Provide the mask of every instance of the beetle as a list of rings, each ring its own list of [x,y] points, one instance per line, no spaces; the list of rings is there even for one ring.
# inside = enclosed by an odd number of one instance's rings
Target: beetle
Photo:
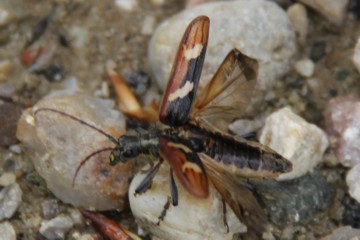
[[[205,16],[199,16],[190,23],[184,33],[178,49],[159,112],[159,120],[168,127],[154,130],[134,136],[130,135],[123,135],[118,140],[93,126],[75,117],[70,117],[106,135],[115,145],[110,154],[110,164],[124,163],[142,154],[155,156],[159,161],[150,169],[145,177],[136,189],[134,194],[141,194],[151,186],[151,182],[165,160],[170,164],[171,202],[175,207],[178,203],[178,194],[174,175],[187,191],[194,196],[200,198],[207,198],[209,194],[209,182],[211,182],[240,220],[246,224],[255,237],[259,238],[264,230],[267,222],[265,214],[253,195],[251,188],[246,182],[246,178],[275,178],[279,175],[293,170],[291,162],[270,148],[259,143],[242,138],[237,138],[215,128],[211,123],[215,119],[220,117],[233,119],[243,113],[251,97],[252,91],[256,84],[258,69],[258,61],[234,49],[228,54],[209,83],[197,94],[200,76],[205,57],[208,40],[210,19]],[[38,109],[35,114],[41,111],[53,111],[67,116],[68,114],[52,109]],[[76,171],[74,179],[82,166],[95,152],[81,162]],[[159,216],[159,220],[164,218],[166,211]],[[110,149],[98,150],[105,151]]]

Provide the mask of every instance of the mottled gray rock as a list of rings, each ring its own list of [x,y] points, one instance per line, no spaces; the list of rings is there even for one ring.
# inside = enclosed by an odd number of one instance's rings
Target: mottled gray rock
[[[0,223],[0,240],[16,240],[16,233],[11,223],[6,221],[7,222],[4,222]]]
[[[325,133],[319,128],[313,124],[307,122],[299,116],[292,112],[290,108],[286,107],[286,108],[281,109],[267,117],[265,124],[260,137],[260,142],[272,148],[292,162],[293,166],[293,170],[291,172],[283,174],[278,177],[279,180],[291,179],[302,176],[313,169],[323,158],[323,154],[329,144]]]
[[[114,147],[113,143],[105,136],[99,132],[66,116],[54,112],[44,111],[34,115],[36,110],[42,108],[51,108],[68,113],[108,133],[116,138],[124,133],[125,123],[123,115],[111,108],[115,104],[111,101],[101,100],[94,97],[79,94],[72,96],[56,96],[44,98],[32,108],[24,112],[18,124],[17,137],[22,142],[24,151],[32,160],[36,170],[45,180],[49,189],[61,200],[74,205],[101,210],[114,209],[121,209],[127,196],[128,186],[128,179],[133,173],[133,166],[131,161],[127,164],[119,164],[115,166],[109,166],[109,150],[93,156],[81,169],[75,182],[72,184],[75,172],[81,161],[91,154],[99,150]]]
[[[19,206],[22,200],[22,191],[18,184],[17,183],[13,183],[3,188],[0,192],[0,221],[1,221],[5,219],[11,218]]]
[[[46,239],[51,240],[60,239],[64,239],[66,233],[72,228],[74,224],[72,219],[68,216],[59,216],[50,220],[44,220],[41,224],[41,226],[39,230],[40,234],[44,236]]]
[[[262,180],[251,180],[250,182],[254,185],[256,190],[265,206],[272,221],[283,228],[286,225],[294,223],[305,223],[313,219],[315,215],[327,209],[333,201],[335,195],[333,186],[327,182],[324,176],[316,170],[304,176],[293,180],[286,181]]]
[[[157,29],[154,34],[149,45],[149,62],[152,71],[163,90],[166,85],[179,42],[186,27],[192,19],[200,15],[207,15],[210,19],[210,33],[205,62],[200,84],[200,86],[209,81],[225,57],[232,48],[236,48],[240,50],[244,53],[258,60],[260,65],[259,78],[259,88],[266,89],[271,88],[276,81],[291,68],[291,58],[296,52],[294,31],[293,33],[287,14],[278,6],[274,2],[255,0],[253,1],[239,1],[217,2],[202,4],[192,8],[185,10],[163,22]]]

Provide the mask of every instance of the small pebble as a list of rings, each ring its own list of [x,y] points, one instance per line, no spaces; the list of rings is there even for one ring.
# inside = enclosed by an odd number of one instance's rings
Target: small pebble
[[[4,173],[0,175],[0,186],[7,186],[13,183],[15,183],[16,179],[16,177],[14,173],[6,172],[4,172]]]
[[[306,41],[307,33],[308,35],[309,22],[306,9],[302,4],[296,3],[295,3],[288,8],[287,13],[288,15],[294,30],[295,31],[298,42],[302,45],[304,45]]]
[[[63,239],[65,238],[65,234],[72,228],[74,224],[72,220],[69,216],[59,216],[52,219],[47,221],[47,220],[42,221],[41,226],[39,230],[40,234],[44,236],[47,240]]]
[[[48,219],[54,218],[59,212],[59,209],[58,200],[54,199],[48,199],[50,200],[46,200],[41,203],[41,213],[43,218]]]
[[[299,0],[299,2],[301,2],[305,4],[314,9],[326,18],[331,22],[339,26],[343,23],[346,13],[348,2],[348,0]]]
[[[7,9],[0,5],[0,27],[3,27],[11,23],[13,19],[12,13]]]
[[[0,223],[0,240],[16,240],[16,233],[14,229],[14,228],[10,222],[7,221],[5,222]]]
[[[148,47],[149,64],[159,86],[164,89],[168,80],[172,65],[181,36],[187,25],[196,17],[200,15],[207,15],[210,19],[210,31],[206,57],[200,83],[201,86],[205,85],[212,77],[225,57],[231,49],[236,48],[259,61],[259,88],[268,91],[276,82],[279,78],[290,70],[291,66],[291,59],[296,52],[296,39],[287,15],[278,5],[270,1],[223,1],[203,4],[185,10],[164,21],[155,31]]]
[[[17,183],[13,183],[1,189],[0,194],[0,221],[11,218],[21,203],[22,201],[22,191]]]
[[[343,97],[343,96],[332,99],[328,104],[325,111],[325,116],[326,130],[331,140],[332,146],[335,150],[338,160],[343,166],[348,167],[352,167],[360,163],[360,145],[358,144],[358,140],[360,137],[360,101],[356,98],[352,96]]]
[[[156,20],[154,16],[149,15],[144,18],[142,27],[141,28],[141,34],[146,35],[151,35],[154,31],[155,26],[156,22]]]
[[[354,52],[352,60],[355,66],[359,73],[360,73],[360,38],[358,38],[356,45],[354,49]]]
[[[21,152],[21,148],[19,144],[15,144],[10,146],[9,145],[9,150],[14,153],[16,154],[20,154]]]
[[[117,7],[118,5],[119,9],[127,11],[134,11],[137,7],[138,9],[138,0],[114,0]]]
[[[293,165],[293,169],[291,172],[283,174],[278,177],[279,180],[291,179],[299,177],[314,169],[317,164],[322,161],[324,152],[328,145],[328,140],[325,133],[315,125],[307,122],[299,116],[294,113],[288,106],[275,112],[266,118],[265,125],[263,129],[259,140],[261,143],[270,147],[291,161]]]
[[[360,163],[351,168],[351,169],[347,174],[346,178],[346,182],[349,189],[349,193],[351,196],[352,197],[360,203]]]
[[[295,69],[297,72],[299,74],[304,77],[311,77],[313,75],[315,67],[314,62],[313,62],[309,59],[304,59],[297,61],[295,64]]]
[[[77,209],[71,209],[69,215],[70,213],[70,216],[72,219],[75,225],[81,225],[83,222],[83,218],[81,212]]]

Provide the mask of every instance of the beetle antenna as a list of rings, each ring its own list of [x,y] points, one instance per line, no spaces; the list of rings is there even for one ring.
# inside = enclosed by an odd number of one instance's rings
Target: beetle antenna
[[[34,113],[34,115],[38,114],[40,112],[44,111],[48,111],[60,114],[61,115],[66,116],[82,124],[87,126],[100,133],[107,137],[109,140],[115,144],[118,144],[117,140],[114,137],[102,130],[89,123],[86,122],[72,115],[52,108],[38,108]]]
[[[109,148],[104,148],[91,153],[82,160],[76,169],[75,173],[73,177],[72,183],[72,187],[74,187],[76,178],[80,170],[87,161],[97,154],[102,153],[100,152],[110,151],[114,148],[107,147]]]

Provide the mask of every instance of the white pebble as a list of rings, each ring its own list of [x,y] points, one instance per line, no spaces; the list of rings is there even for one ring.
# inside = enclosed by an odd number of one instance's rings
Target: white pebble
[[[315,67],[314,62],[309,59],[304,59],[297,61],[295,64],[295,69],[301,76],[306,77],[311,77],[313,75]]]
[[[291,22],[293,28],[296,34],[298,42],[303,45],[305,43],[308,31],[308,27],[309,23],[307,15],[306,9],[302,4],[296,3],[295,3],[288,8],[287,13]]]
[[[159,239],[165,239],[180,240],[184,239],[191,240],[207,239],[220,240],[232,240],[235,233],[246,232],[246,226],[242,225],[228,206],[226,216],[230,231],[227,233],[223,221],[222,199],[212,186],[210,190],[210,196],[206,199],[197,198],[189,194],[178,181],[177,185],[179,192],[179,204],[175,207],[171,205],[167,212],[163,221],[158,226],[156,224],[170,193],[169,177],[169,167],[165,162],[152,182],[151,188],[141,195],[134,196],[135,189],[143,179],[145,175],[143,174],[136,175],[132,181],[129,191],[129,201],[132,212],[140,226],[150,230],[153,236]]]
[[[64,239],[66,233],[72,228],[74,224],[71,218],[67,216],[59,216],[49,220],[44,220],[41,224],[41,226],[39,230],[40,234],[44,236],[46,239],[51,240],[60,239]]]
[[[206,84],[211,78],[225,57],[231,49],[236,48],[259,61],[259,87],[268,91],[280,77],[290,70],[291,66],[291,59],[296,52],[296,42],[294,33],[287,15],[280,7],[273,2],[269,1],[225,1],[221,2],[213,2],[199,5],[195,7],[185,10],[163,22],[155,31],[149,45],[149,63],[152,71],[160,87],[164,89],[166,85],[179,42],[186,27],[194,18],[200,15],[207,15],[210,19],[210,31],[206,57],[202,74],[200,85]]]
[[[307,122],[299,116],[292,112],[290,108],[286,107],[286,108],[281,109],[267,117],[264,128],[259,139],[261,143],[270,147],[285,157],[292,162],[293,166],[292,172],[283,174],[278,177],[279,180],[291,179],[299,177],[312,170],[323,158],[323,154],[328,145],[328,140],[325,133],[315,125]]]
[[[14,183],[4,188],[0,191],[0,221],[11,218],[19,206],[22,200],[22,191],[18,184]]]
[[[0,240],[16,240],[16,233],[11,223],[6,221],[7,222],[4,222],[0,223]]]

